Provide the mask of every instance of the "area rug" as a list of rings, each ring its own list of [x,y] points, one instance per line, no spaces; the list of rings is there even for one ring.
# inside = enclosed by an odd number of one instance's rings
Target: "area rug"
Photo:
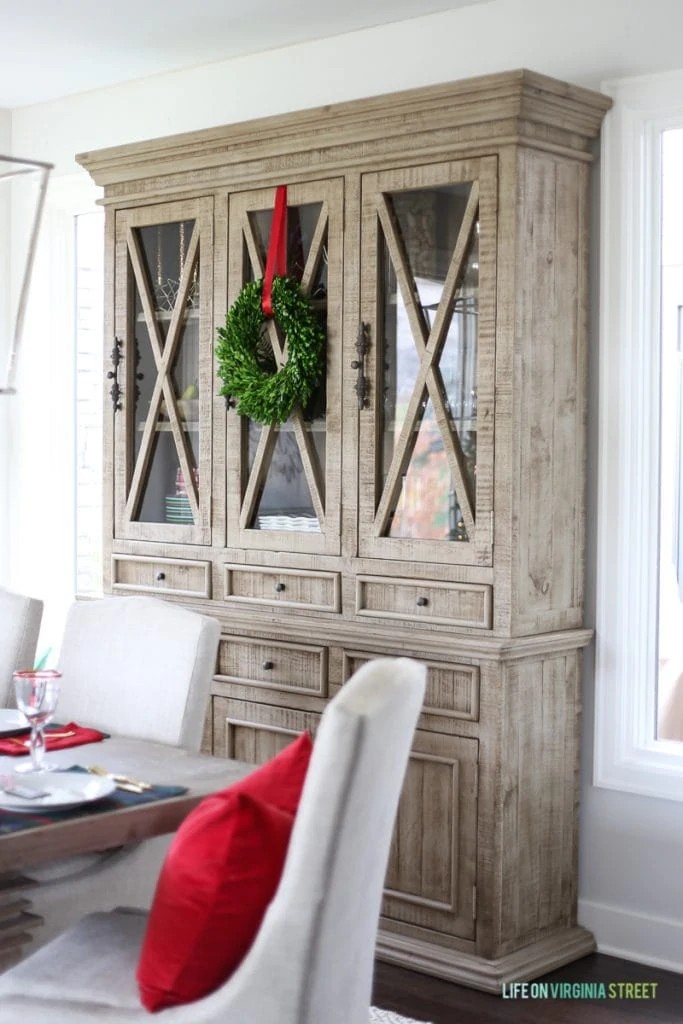
[[[418,1022],[411,1018],[407,1018],[390,1011],[380,1009],[375,1007],[371,1007],[370,1012],[369,1024],[426,1024],[426,1022]]]

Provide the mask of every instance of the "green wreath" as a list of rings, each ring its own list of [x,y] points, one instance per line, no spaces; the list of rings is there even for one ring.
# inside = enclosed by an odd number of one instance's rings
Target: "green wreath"
[[[311,304],[293,277],[275,276],[272,285],[272,305],[274,316],[287,338],[287,361],[277,370],[268,339],[264,337],[263,326],[267,318],[261,307],[263,281],[257,280],[246,284],[227,313],[225,326],[217,331],[218,339],[216,350],[218,373],[224,382],[219,394],[238,400],[237,412],[261,423],[285,422],[296,404],[306,405],[322,375],[325,364],[325,335],[317,321]]]

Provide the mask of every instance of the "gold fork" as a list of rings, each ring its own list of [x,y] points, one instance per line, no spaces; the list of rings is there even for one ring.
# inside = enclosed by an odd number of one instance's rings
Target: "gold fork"
[[[116,783],[119,788],[126,788],[130,787],[130,791],[135,792],[142,792],[153,789],[151,784],[123,775],[107,771],[103,766],[97,765],[91,765],[86,767],[90,773],[109,778]]]

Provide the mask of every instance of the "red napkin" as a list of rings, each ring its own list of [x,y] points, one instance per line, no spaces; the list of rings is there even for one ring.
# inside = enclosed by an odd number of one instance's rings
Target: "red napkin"
[[[47,752],[100,741],[108,735],[95,729],[84,727],[72,722],[67,724],[48,728],[45,733]],[[24,735],[0,739],[0,755],[20,756],[29,753],[27,743],[29,732]]]

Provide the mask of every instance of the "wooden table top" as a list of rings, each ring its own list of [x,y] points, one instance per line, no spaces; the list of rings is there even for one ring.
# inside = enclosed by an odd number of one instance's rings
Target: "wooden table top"
[[[101,742],[50,752],[45,758],[66,768],[76,765],[102,765],[108,770],[160,785],[177,785],[189,788],[186,794],[144,805],[121,808],[55,822],[0,836],[0,874],[74,855],[103,850],[176,830],[184,818],[206,795],[224,788],[252,771],[253,765],[192,753],[178,748],[143,740],[112,737]],[[17,757],[0,756],[0,774],[11,774],[17,762]]]

